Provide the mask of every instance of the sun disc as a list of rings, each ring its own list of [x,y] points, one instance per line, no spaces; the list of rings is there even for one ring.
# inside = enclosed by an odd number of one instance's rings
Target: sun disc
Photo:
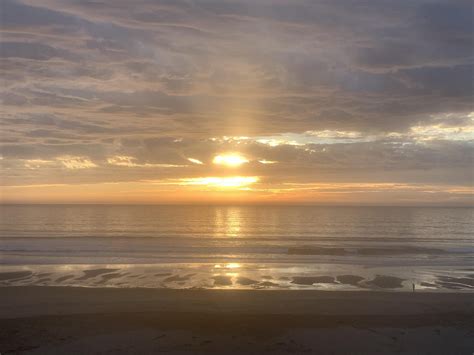
[[[219,165],[223,165],[231,167],[236,167],[248,162],[250,161],[246,158],[238,154],[225,154],[223,155],[218,155],[214,157],[213,162],[214,164]]]

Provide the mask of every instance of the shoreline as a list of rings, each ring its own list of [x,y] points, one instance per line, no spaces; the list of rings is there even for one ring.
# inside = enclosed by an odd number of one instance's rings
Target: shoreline
[[[199,263],[177,264],[161,263],[140,265],[134,264],[86,264],[5,266],[0,275],[0,287],[34,286],[43,287],[143,288],[164,289],[233,289],[262,290],[267,289],[300,291],[298,290],[351,291],[370,291],[411,292],[414,283],[417,292],[474,292],[474,276],[472,268],[438,267],[389,266],[365,268],[359,265],[351,267],[347,264],[296,264],[278,263],[266,264],[244,263]]]

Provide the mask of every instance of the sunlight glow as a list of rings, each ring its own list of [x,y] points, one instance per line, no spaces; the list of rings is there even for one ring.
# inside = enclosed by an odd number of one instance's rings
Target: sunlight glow
[[[224,155],[218,155],[214,157],[213,162],[214,164],[219,165],[225,165],[231,167],[236,167],[249,162],[249,160],[242,156],[238,154],[226,154]]]
[[[224,187],[222,188],[231,187],[242,187],[250,185],[259,181],[259,178],[254,176],[233,176],[231,177],[208,177],[194,178],[180,179],[181,185],[202,185],[216,187]]]

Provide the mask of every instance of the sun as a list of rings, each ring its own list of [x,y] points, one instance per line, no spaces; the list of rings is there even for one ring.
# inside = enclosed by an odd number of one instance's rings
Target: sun
[[[219,165],[224,165],[230,167],[236,167],[249,162],[249,160],[243,156],[240,155],[236,153],[230,153],[228,154],[218,155],[214,157],[213,162],[214,164]]]

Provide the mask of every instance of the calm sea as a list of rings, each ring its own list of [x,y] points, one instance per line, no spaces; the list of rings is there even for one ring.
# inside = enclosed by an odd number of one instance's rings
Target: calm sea
[[[0,207],[0,285],[31,285],[121,287],[214,288],[299,289],[332,289],[411,290],[414,284],[417,289],[440,291],[474,291],[474,208],[372,207],[216,206],[171,206],[11,205]]]

